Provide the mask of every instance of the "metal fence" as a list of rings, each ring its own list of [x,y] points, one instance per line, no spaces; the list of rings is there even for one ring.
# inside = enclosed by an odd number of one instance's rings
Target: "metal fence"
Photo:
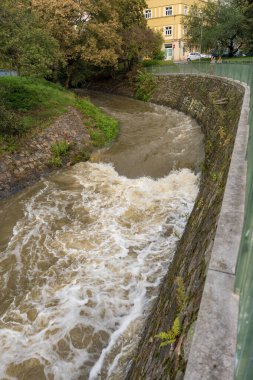
[[[12,70],[2,69],[0,69],[0,77],[3,76],[16,76],[18,75],[16,71]]]
[[[230,78],[246,83],[250,86],[251,91],[249,121],[249,137],[247,153],[247,179],[245,217],[236,271],[236,278],[235,287],[236,291],[240,296],[240,304],[238,328],[235,376],[235,380],[253,380],[253,63],[246,64],[234,63],[211,64],[209,63],[196,62],[188,64],[182,64],[162,66],[153,66],[146,68],[147,71],[156,74],[180,73],[189,74],[206,74]]]

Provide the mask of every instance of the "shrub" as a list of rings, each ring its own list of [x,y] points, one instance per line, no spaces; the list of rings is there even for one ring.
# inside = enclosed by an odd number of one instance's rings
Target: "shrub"
[[[146,72],[140,71],[138,71],[136,79],[136,83],[135,96],[138,99],[146,102],[149,101],[156,87],[156,78],[151,74]]]

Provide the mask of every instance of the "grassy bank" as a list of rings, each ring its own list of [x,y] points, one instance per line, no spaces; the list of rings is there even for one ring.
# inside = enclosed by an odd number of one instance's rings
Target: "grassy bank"
[[[64,89],[60,86],[43,80],[19,77],[0,77],[0,153],[7,151],[14,152],[24,139],[39,132],[39,130],[48,126],[58,117],[66,112],[69,106],[75,107],[83,114],[84,124],[87,128],[93,142],[94,146],[102,146],[110,142],[117,136],[118,130],[118,123],[84,98],[79,98],[73,93]]]

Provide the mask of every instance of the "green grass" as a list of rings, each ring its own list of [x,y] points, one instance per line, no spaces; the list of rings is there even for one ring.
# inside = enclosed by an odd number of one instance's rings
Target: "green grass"
[[[31,135],[51,124],[55,119],[66,112],[69,106],[77,108],[82,112],[86,120],[90,125],[89,130],[95,146],[102,146],[106,144],[116,137],[118,132],[118,122],[106,115],[99,109],[93,105],[86,99],[79,98],[72,92],[65,89],[59,85],[40,79],[20,77],[0,77],[0,119],[4,121],[0,127],[0,153],[4,151],[15,151],[19,145],[20,141],[28,135]],[[14,129],[12,120],[16,120]]]
[[[91,138],[95,147],[101,147],[109,143],[118,136],[119,126],[118,122],[113,118],[103,113],[99,108],[92,104],[89,100],[84,98],[77,99],[77,107],[84,115],[89,117],[86,124],[89,128],[88,129]]]
[[[74,103],[75,99],[72,93],[67,91],[60,86],[46,81],[37,79],[20,77],[2,77],[0,80],[0,95],[4,102],[4,105],[9,109],[17,113],[21,118],[27,129],[44,123],[48,124],[51,120],[65,112],[66,112],[68,106]]]

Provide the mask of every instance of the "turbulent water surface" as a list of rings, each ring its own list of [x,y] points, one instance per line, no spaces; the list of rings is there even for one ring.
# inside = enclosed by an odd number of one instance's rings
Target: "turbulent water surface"
[[[115,97],[97,96],[97,102],[121,121],[121,134],[118,141],[111,149],[103,151],[93,157],[94,162],[78,164],[44,180],[13,197],[1,202],[0,219],[1,278],[0,327],[1,350],[0,355],[0,379],[51,380],[68,380],[123,379],[137,343],[146,316],[156,296],[159,283],[166,271],[193,205],[198,189],[198,176],[194,171],[202,156],[200,129],[187,116],[164,108]]]

